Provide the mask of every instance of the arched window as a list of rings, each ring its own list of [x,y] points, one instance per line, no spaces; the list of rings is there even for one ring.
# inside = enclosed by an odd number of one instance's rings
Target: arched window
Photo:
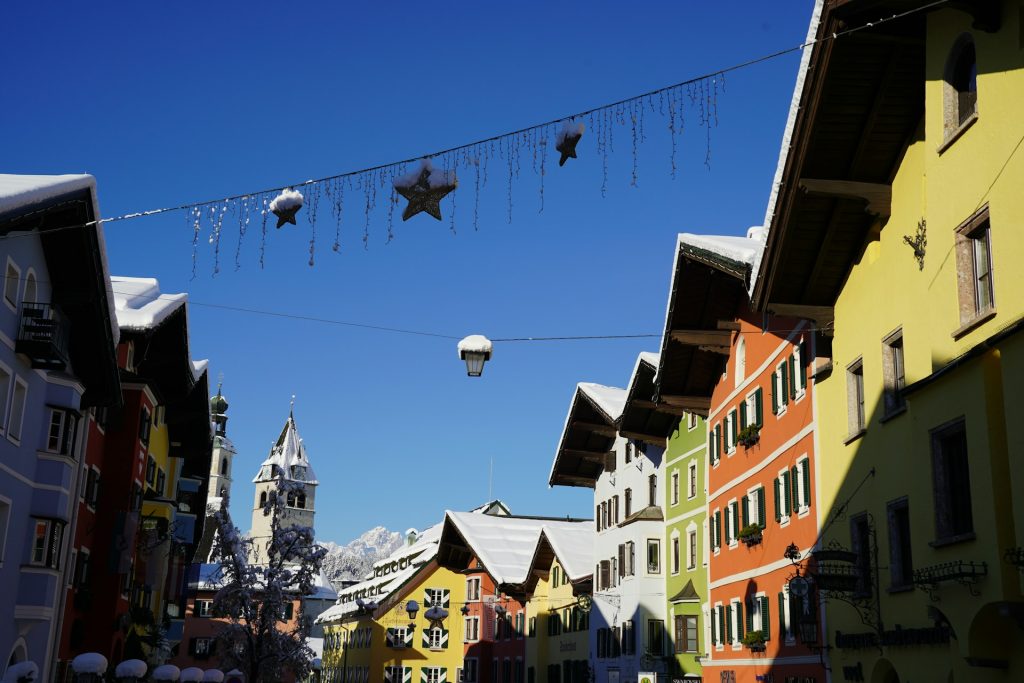
[[[221,462],[220,475],[227,475],[228,471],[228,458],[224,457]]]
[[[267,503],[267,493],[268,492],[264,491],[260,493],[260,504],[259,502],[260,507],[265,507]]]
[[[744,337],[740,336],[739,340],[736,347],[736,354],[734,380],[734,386],[738,387],[742,382],[745,377],[746,365],[746,360],[745,356],[746,348],[746,342]]]
[[[977,100],[978,96],[977,81],[978,72],[975,45],[970,34],[964,33],[956,39],[947,60],[944,77],[944,130],[947,138],[957,132],[977,114]]]
[[[219,493],[220,497],[225,497],[226,495],[226,487],[222,486]]]
[[[288,507],[295,507],[296,501],[296,495],[294,491],[289,491],[286,498]]]
[[[297,507],[301,509],[305,509],[306,505],[306,497],[304,492],[299,492],[297,499]]]
[[[26,278],[26,283],[23,298],[25,302],[35,303],[38,299],[36,275],[33,270],[29,268]]]

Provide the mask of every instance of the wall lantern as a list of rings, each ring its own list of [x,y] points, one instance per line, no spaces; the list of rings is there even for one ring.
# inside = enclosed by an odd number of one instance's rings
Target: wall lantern
[[[406,604],[405,609],[408,614],[410,621],[414,624],[416,616],[420,608],[418,603],[414,600],[409,600]]]
[[[478,377],[482,375],[483,367],[486,361],[490,360],[493,350],[493,343],[483,335],[469,335],[458,343],[459,358],[466,362],[468,377]]]

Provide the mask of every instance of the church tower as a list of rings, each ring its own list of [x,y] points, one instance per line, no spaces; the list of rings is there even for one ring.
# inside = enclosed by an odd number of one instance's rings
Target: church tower
[[[281,526],[305,526],[314,528],[316,476],[310,463],[302,440],[297,430],[292,408],[280,435],[253,481],[255,485],[255,493],[250,536],[253,542],[254,563],[261,564],[267,561],[266,550],[271,537],[271,518],[263,509],[269,495],[276,489],[278,476],[282,476],[287,481],[298,483],[300,487],[288,496],[286,510],[280,521]]]
[[[226,429],[228,402],[221,392],[221,386],[218,384],[218,393],[210,400],[211,417],[213,424],[214,438],[208,489],[208,497],[217,497],[222,498],[230,495],[231,489],[233,465],[232,460],[236,453],[235,447],[226,434]]]

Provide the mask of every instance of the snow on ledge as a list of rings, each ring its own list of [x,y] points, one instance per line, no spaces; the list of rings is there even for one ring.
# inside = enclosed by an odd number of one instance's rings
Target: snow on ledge
[[[156,668],[151,675],[151,679],[154,681],[178,681],[180,674],[180,669],[174,665],[166,664]]]
[[[141,660],[135,659],[131,659],[120,662],[115,669],[115,677],[119,678],[124,677],[133,677],[140,678],[144,677],[148,669],[147,664]]]
[[[120,327],[127,330],[147,330],[156,327],[187,302],[187,294],[161,294],[158,281],[154,278],[141,278],[117,276],[111,276],[117,320]]]
[[[195,667],[189,667],[181,671],[179,680],[183,683],[202,683],[205,673],[201,668]]]
[[[95,189],[95,179],[89,174],[33,175],[0,174],[0,213],[5,213],[44,202],[59,196],[85,189]]]
[[[39,671],[38,667],[33,661],[23,661],[14,664],[8,667],[0,683],[18,683],[22,681],[34,682],[38,679]]]
[[[103,655],[93,652],[79,654],[72,661],[71,666],[75,673],[89,673],[102,674],[106,672],[107,666],[107,660]]]

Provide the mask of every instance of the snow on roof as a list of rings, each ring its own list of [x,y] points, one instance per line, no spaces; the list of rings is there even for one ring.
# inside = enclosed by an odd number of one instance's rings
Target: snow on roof
[[[570,527],[566,525],[554,526],[548,524],[544,525],[541,532],[550,544],[559,562],[563,568],[570,581],[576,581],[591,576],[594,568],[594,550],[595,532],[593,526],[590,522],[577,522],[574,526]]]
[[[473,513],[485,514],[489,511],[495,508],[499,509],[501,514],[507,515],[511,514],[510,510],[506,504],[499,499],[494,499],[469,511]]]
[[[314,589],[314,593],[306,597],[318,599],[328,599],[333,600],[337,599],[338,594],[324,572],[320,571],[313,583]]]
[[[322,658],[323,652],[324,638],[308,637],[305,642],[308,647],[312,650],[315,655],[314,659],[318,660]]]
[[[618,420],[625,406],[626,398],[626,391],[621,388],[602,385],[594,383],[582,382],[577,385],[580,391],[590,399],[596,406],[612,422]]]
[[[119,326],[123,329],[137,331],[148,330],[157,327],[170,315],[186,304],[188,295],[183,293],[177,294],[161,294],[158,280],[154,278],[141,278],[118,276],[111,276],[114,298],[115,310]]]
[[[824,3],[823,0],[815,0],[804,45],[788,116],[782,139],[778,163],[771,187],[769,198],[763,223],[767,232],[770,228],[776,211],[779,191],[792,142],[792,138],[813,50],[812,43],[816,37]],[[760,273],[761,260],[763,255],[763,250],[755,256],[749,286],[751,294]]]
[[[641,352],[638,357],[638,361],[642,361],[647,363],[655,367],[658,367],[660,360],[660,353],[656,352]]]
[[[197,383],[200,378],[207,371],[209,363],[208,359],[202,359],[204,360],[191,361],[193,378]]]
[[[680,249],[690,248],[700,252],[706,252],[714,257],[740,265],[752,266],[758,253],[763,245],[763,241],[747,237],[704,235],[681,233],[678,237],[678,245]],[[753,234],[756,228],[748,229],[748,235]]]
[[[550,528],[553,533],[578,527],[582,524],[592,526],[591,522],[574,522],[522,517],[481,515],[471,513],[446,511],[446,522],[453,525],[497,584],[508,584],[515,585],[524,583],[528,576],[542,528]]]
[[[88,189],[92,199],[94,219],[98,221],[101,217],[95,189],[95,177],[86,174],[42,175],[28,175],[0,174],[0,215],[36,205],[63,195]],[[97,223],[94,227],[97,238],[101,261],[101,274],[107,290],[108,305],[113,306],[113,297],[104,232],[101,224]],[[117,344],[119,340],[119,328],[112,307],[109,312],[113,343]]]
[[[103,655],[93,652],[78,654],[72,661],[71,665],[74,673],[94,673],[101,674],[106,672],[107,666],[107,660]]]
[[[0,683],[17,683],[22,680],[29,681],[37,681],[39,673],[38,665],[31,661],[23,661],[10,665],[7,669],[2,679],[0,679]]]
[[[297,430],[293,414],[289,414],[281,434],[266,460],[262,463],[259,472],[252,482],[270,481],[276,476],[272,466],[280,467],[286,479],[303,482],[313,485],[318,485],[315,473],[309,461],[303,441]],[[300,475],[300,470],[292,468],[302,468]]]

